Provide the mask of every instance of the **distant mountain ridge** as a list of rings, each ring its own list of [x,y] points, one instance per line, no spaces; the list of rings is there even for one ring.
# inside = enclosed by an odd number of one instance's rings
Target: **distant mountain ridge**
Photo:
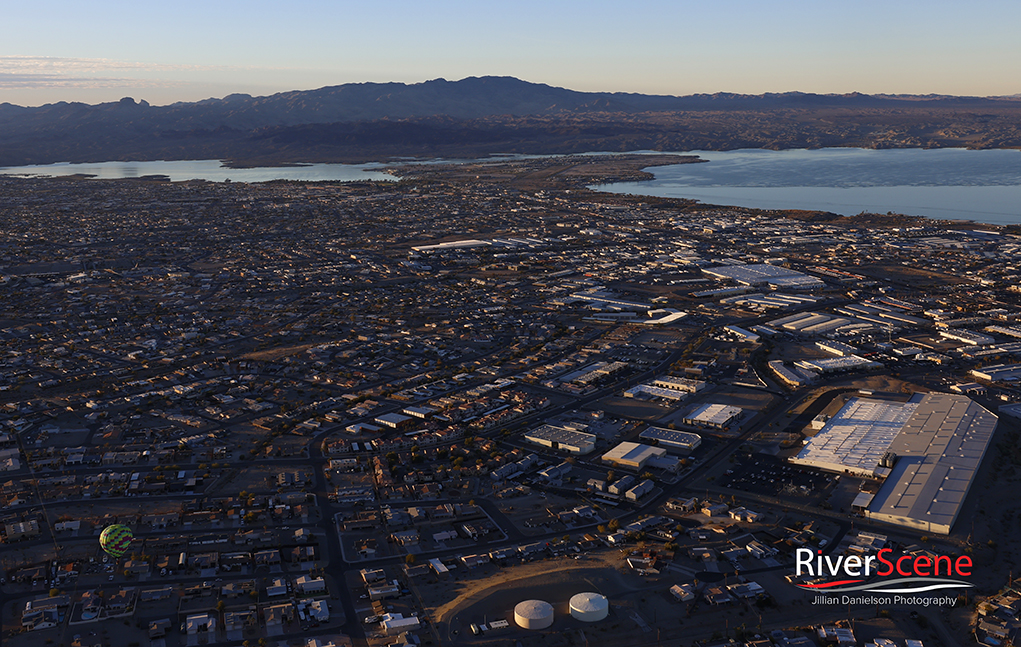
[[[692,122],[705,121],[705,114],[750,112],[770,115],[774,122],[785,111],[955,110],[997,110],[1021,108],[1021,101],[1011,98],[844,94],[817,94],[792,92],[751,95],[724,93],[679,96],[582,92],[505,77],[486,76],[452,81],[437,79],[420,83],[356,83],[256,97],[237,94],[195,102],[156,106],[130,99],[94,105],[62,102],[33,108],[0,103],[0,165],[38,164],[59,161],[102,161],[114,159],[188,159],[196,156],[270,158],[336,160],[387,155],[444,153],[448,148],[435,141],[436,129],[453,132],[463,125],[474,145],[501,145],[501,149],[527,148],[533,152],[577,152],[564,149],[597,145],[602,138],[608,145],[625,146],[636,129],[642,135],[636,139],[661,149],[684,144],[676,134],[684,129],[682,114]],[[711,148],[734,146],[733,138],[710,134],[692,139]],[[525,135],[533,139],[514,142],[513,133],[504,128],[521,121],[532,123]],[[307,141],[307,158],[295,144],[282,151],[274,142],[281,137],[288,142]],[[318,126],[336,142],[324,147],[308,127]],[[582,139],[554,135],[584,124]],[[788,147],[771,136],[757,145]],[[805,145],[856,145],[853,141],[833,144],[809,139]],[[663,130],[658,139],[648,131],[658,123]],[[756,136],[741,137],[742,143],[756,145]],[[370,133],[379,138],[378,147],[368,138]],[[542,139],[548,142],[552,150],[543,150]],[[786,136],[796,148],[798,137]]]

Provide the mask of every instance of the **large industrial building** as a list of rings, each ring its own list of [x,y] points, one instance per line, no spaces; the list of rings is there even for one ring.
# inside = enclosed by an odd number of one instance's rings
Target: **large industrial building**
[[[665,449],[632,442],[623,442],[602,456],[602,462],[617,465],[637,470],[642,468],[654,457],[667,455]]]
[[[790,462],[832,472],[852,474],[858,476],[873,477],[889,447],[916,408],[918,403],[909,403],[853,398],[842,407],[805,446]]]
[[[795,362],[795,366],[807,370],[825,374],[857,370],[868,370],[882,368],[884,364],[855,355],[851,355],[831,358],[799,360]]]
[[[1010,365],[999,365],[989,366],[979,369],[975,369],[971,371],[971,375],[980,379],[992,382],[1000,381],[1011,382],[1021,379],[1021,364],[1012,364]]]
[[[830,471],[886,479],[878,492],[872,497],[862,494],[853,506],[870,518],[938,534],[949,534],[993,436],[998,420],[993,413],[962,395],[930,393],[918,394],[906,403],[890,402],[855,398],[849,401],[790,462]]]
[[[397,413],[388,413],[379,416],[374,419],[375,422],[396,429],[402,429],[412,425],[415,423],[415,418],[405,415]]]
[[[601,457],[603,462],[612,465],[636,470],[640,470],[646,467],[674,471],[680,468],[679,459],[675,456],[668,456],[666,449],[632,442],[622,442]]]
[[[929,394],[924,398],[889,449],[897,458],[892,472],[868,508],[868,517],[941,534],[949,534],[993,436],[998,420],[997,416],[965,396],[944,394]]]
[[[657,446],[665,448],[669,451],[674,450],[678,450],[682,452],[690,452],[697,448],[701,443],[701,437],[697,434],[682,431],[678,431],[657,427],[649,427],[638,436],[642,439],[649,441],[656,441]]]
[[[546,424],[524,434],[524,438],[530,442],[559,450],[581,455],[590,453],[595,449],[596,435],[580,432],[573,429]]]
[[[742,415],[742,408],[721,404],[705,404],[696,408],[683,418],[682,422],[689,425],[702,427],[717,428],[723,428],[727,427],[734,421]]]
[[[825,283],[821,280],[798,271],[780,266],[768,264],[751,264],[747,265],[728,265],[702,269],[704,273],[717,278],[732,280],[744,285],[753,286],[767,285],[774,289],[817,289],[825,287]]]
[[[664,375],[656,378],[651,381],[652,385],[660,388],[676,390],[691,393],[699,392],[705,388],[706,383],[702,381],[669,375]]]

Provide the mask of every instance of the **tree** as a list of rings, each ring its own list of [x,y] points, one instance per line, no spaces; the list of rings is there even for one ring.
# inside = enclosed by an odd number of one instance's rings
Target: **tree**
[[[413,565],[416,563],[417,559],[415,555],[409,553],[405,558],[405,563],[408,565]]]

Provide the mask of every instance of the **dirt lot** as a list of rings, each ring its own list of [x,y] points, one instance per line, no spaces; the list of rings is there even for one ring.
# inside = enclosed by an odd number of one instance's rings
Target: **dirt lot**
[[[504,618],[512,624],[510,628],[493,631],[486,639],[518,639],[523,645],[552,644],[544,636],[547,632],[527,632],[514,625],[513,607],[525,599],[543,599],[554,606],[555,621],[549,632],[563,633],[587,627],[596,631],[617,633],[621,639],[635,628],[634,620],[628,619],[626,603],[650,589],[663,586],[638,576],[622,561],[620,552],[614,551],[603,556],[576,561],[569,558],[547,559],[497,570],[487,577],[469,577],[417,586],[421,601],[432,619],[442,643],[477,640],[469,630],[469,625]],[[570,618],[568,604],[571,596],[586,591],[599,592],[611,600],[611,616],[597,628]]]
[[[832,621],[847,617],[846,607],[813,607],[802,601],[781,600],[767,611],[745,601],[714,607],[704,603],[676,602],[668,591],[670,586],[691,579],[669,569],[659,576],[641,577],[627,567],[623,554],[615,549],[602,549],[578,561],[568,558],[548,559],[500,569],[493,567],[439,582],[419,582],[413,587],[432,623],[425,637],[434,644],[467,644],[533,647],[580,645],[618,645],[691,644],[692,640],[719,639],[726,633],[733,638],[738,629],[751,633]],[[530,599],[544,599],[554,607],[554,624],[547,630],[532,631],[521,629],[513,621],[513,607],[519,602]],[[604,620],[587,624],[569,616],[569,597],[587,591],[602,593],[610,600],[609,616]],[[492,630],[481,636],[472,635],[469,625],[493,622],[497,619],[507,619],[510,627]],[[761,580],[768,589],[790,586],[771,574]]]

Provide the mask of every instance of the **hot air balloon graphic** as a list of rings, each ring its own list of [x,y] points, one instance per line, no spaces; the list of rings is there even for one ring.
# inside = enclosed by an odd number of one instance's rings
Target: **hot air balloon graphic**
[[[121,524],[113,524],[105,528],[100,535],[100,545],[105,552],[115,558],[121,557],[128,549],[133,539],[133,531],[128,527]]]

